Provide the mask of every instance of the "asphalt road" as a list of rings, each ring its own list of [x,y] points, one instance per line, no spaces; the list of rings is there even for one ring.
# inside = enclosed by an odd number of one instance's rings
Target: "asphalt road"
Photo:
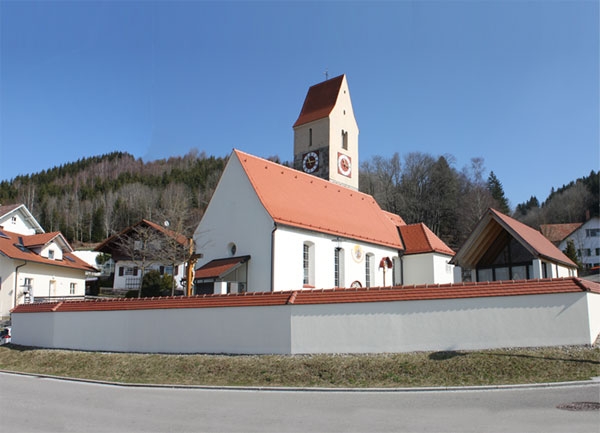
[[[571,411],[556,408],[563,403],[600,401],[600,384],[518,389],[440,391],[360,392],[281,391],[180,389],[112,386],[0,373],[0,432],[273,432],[558,432],[563,433],[600,432],[600,411]]]

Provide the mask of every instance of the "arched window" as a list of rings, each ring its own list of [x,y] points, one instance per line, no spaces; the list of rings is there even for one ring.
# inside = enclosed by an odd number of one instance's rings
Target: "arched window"
[[[304,242],[303,247],[303,285],[305,286],[314,287],[315,281],[314,256],[314,243],[310,242]]]
[[[337,247],[334,250],[334,287],[345,287],[344,274],[344,249]]]
[[[374,255],[370,253],[365,255],[365,287],[371,287],[371,286],[374,281]]]

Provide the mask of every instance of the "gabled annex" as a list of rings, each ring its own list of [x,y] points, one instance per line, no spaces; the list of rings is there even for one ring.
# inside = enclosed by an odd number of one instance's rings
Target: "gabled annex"
[[[464,280],[479,281],[512,280],[577,276],[577,266],[544,236],[538,231],[516,220],[493,209],[488,209],[464,244],[451,262],[463,269],[463,276]]]

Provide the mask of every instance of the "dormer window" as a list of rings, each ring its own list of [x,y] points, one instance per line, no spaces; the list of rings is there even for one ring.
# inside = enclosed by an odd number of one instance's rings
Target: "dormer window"
[[[12,224],[17,224],[17,218],[16,216],[12,216],[11,221]]]
[[[55,256],[54,250],[48,250],[48,259],[54,260]]]

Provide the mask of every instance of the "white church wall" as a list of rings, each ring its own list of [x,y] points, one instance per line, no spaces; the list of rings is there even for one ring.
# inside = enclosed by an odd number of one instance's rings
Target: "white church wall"
[[[314,353],[375,353],[415,351],[478,350],[491,348],[572,345],[591,345],[600,331],[600,295],[593,293],[571,293],[437,300],[333,304],[206,308],[190,309],[186,308],[110,311],[36,313],[13,313],[13,344],[51,348],[128,352],[199,353],[228,353],[245,354],[270,353],[291,354]]]
[[[271,233],[274,227],[273,221],[261,204],[235,154],[232,154],[205,213],[193,236],[197,251],[204,256],[197,262],[196,269],[212,260],[226,257],[250,255],[252,259],[248,260],[248,291],[269,291],[271,286]],[[235,244],[235,255],[230,249]]]
[[[449,264],[451,257],[441,254],[436,253],[432,253],[433,258],[434,278],[434,284],[446,284],[455,282],[454,271],[454,265]]]
[[[475,350],[506,347],[534,347],[576,344],[592,344],[587,327],[590,320],[588,313],[589,300],[600,296],[587,293],[525,296],[375,303],[296,306],[292,311],[292,353],[361,353],[460,350]],[[590,307],[599,315],[599,305]]]
[[[270,307],[237,307],[189,309],[71,312],[14,314],[13,318],[14,342],[18,344],[67,349],[122,352],[193,353],[277,353],[282,354],[290,352],[290,315],[288,306]]]
[[[392,248],[387,248],[353,240],[342,240],[338,242],[335,236],[284,226],[279,226],[275,233],[275,264],[274,291],[303,290],[303,246],[306,241],[312,245],[314,257],[314,279],[310,284],[316,288],[335,288],[334,266],[335,249],[339,246],[341,250],[342,275],[340,280],[340,286],[349,288],[352,282],[359,281],[365,288],[366,266],[366,254],[371,255],[373,269],[372,273],[373,279],[371,283],[372,287],[383,286],[383,270],[379,268],[380,260],[384,257],[392,258],[398,253]],[[392,269],[387,269],[386,282],[388,286],[392,286]]]
[[[425,254],[406,255],[402,257],[404,274],[403,283],[405,285],[435,284],[434,264],[433,255],[428,253]]]

